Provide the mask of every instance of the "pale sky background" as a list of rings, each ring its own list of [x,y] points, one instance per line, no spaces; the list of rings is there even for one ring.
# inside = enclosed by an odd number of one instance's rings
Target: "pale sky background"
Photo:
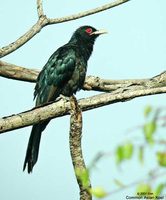
[[[48,26],[22,47],[13,53],[3,58],[2,60],[15,64],[29,68],[41,69],[44,65],[52,53],[59,47],[67,42],[76,28],[83,25],[92,25],[98,29],[103,28],[107,29],[109,33],[98,38],[95,45],[93,54],[89,61],[87,74],[112,79],[146,78],[154,76],[160,73],[166,69],[166,0],[133,0],[122,5],[98,14],[90,16],[70,22]],[[31,175],[22,172],[23,163],[31,127],[17,130],[0,135],[0,200],[41,200],[52,199],[67,200],[77,200],[79,196],[70,156],[68,140],[69,134],[69,116],[52,120],[42,136],[39,159]],[[101,151],[108,152],[113,152],[116,146],[122,142],[130,139],[134,133],[126,135],[126,130],[144,122],[143,111],[145,105],[150,104],[155,107],[165,105],[166,94],[147,97],[139,98],[123,103],[119,103],[87,112],[83,114],[83,150],[86,163],[89,164],[97,153]],[[9,0],[0,0],[1,36],[0,47],[14,41],[29,29],[37,21],[36,1],[32,0],[27,1],[17,0],[13,1]],[[114,157],[103,159],[97,164],[98,168],[93,171],[91,178],[93,186],[103,186],[108,192],[116,189],[113,179],[116,178],[127,184],[145,177],[148,171],[157,165],[153,162],[154,158],[149,156],[145,157],[145,165],[141,166],[138,161],[136,154],[133,160],[125,163],[121,166],[121,170],[117,170]],[[0,115],[1,117],[21,112],[34,107],[33,96],[34,84],[6,79],[0,77],[0,92],[1,96],[0,103]],[[75,13],[101,5],[111,1],[67,0],[58,1],[48,0],[43,0],[44,4],[44,10],[48,17],[59,17]],[[124,200],[126,195],[133,195],[136,187],[132,187],[105,199]],[[88,92],[82,91],[76,94],[78,98],[92,95],[96,92]],[[141,129],[137,134],[142,134]]]

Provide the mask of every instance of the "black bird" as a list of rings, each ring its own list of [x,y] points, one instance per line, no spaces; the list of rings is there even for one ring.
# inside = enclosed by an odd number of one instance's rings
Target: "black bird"
[[[87,62],[92,52],[94,43],[96,38],[101,34],[106,33],[104,30],[97,30],[90,26],[82,26],[75,31],[68,43],[61,47],[56,50],[49,59],[39,74],[35,88],[34,94],[34,98],[36,98],[36,106],[39,106],[55,100],[61,94],[65,96],[69,97],[75,93],[82,88],[85,79],[87,68]],[[41,133],[43,132],[50,120],[46,120],[34,125],[33,125],[28,145],[25,159],[23,169],[24,171],[27,165],[28,173],[32,172],[34,166],[38,159],[39,147],[41,137]]]

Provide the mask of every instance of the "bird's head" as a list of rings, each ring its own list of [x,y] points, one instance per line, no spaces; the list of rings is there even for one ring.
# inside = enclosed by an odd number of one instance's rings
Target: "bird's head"
[[[102,34],[107,33],[106,30],[98,30],[91,26],[85,25],[87,26],[82,26],[77,29],[74,33],[72,37],[74,39],[85,42],[90,43],[88,42],[92,43],[90,42],[94,43],[95,40],[98,36]]]
[[[83,26],[79,28],[74,32],[74,33],[71,38],[69,42],[71,45],[71,43],[77,45],[79,48],[79,50],[85,59],[86,60],[88,60],[93,50],[93,46],[96,38],[100,35],[106,33],[106,31],[104,30],[98,30],[91,26]]]

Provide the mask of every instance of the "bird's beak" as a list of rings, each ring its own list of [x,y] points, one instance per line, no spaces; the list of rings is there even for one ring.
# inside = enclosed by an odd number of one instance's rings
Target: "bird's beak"
[[[101,30],[97,30],[97,31],[91,33],[90,35],[99,35],[108,33],[106,30],[102,29]]]

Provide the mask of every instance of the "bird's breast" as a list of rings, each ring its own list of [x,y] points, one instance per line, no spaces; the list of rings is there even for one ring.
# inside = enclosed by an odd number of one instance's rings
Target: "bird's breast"
[[[79,60],[76,62],[76,66],[71,78],[64,87],[62,91],[62,94],[66,96],[70,96],[74,94],[83,87],[84,82],[85,80],[86,72],[87,68],[86,63],[82,62]]]

